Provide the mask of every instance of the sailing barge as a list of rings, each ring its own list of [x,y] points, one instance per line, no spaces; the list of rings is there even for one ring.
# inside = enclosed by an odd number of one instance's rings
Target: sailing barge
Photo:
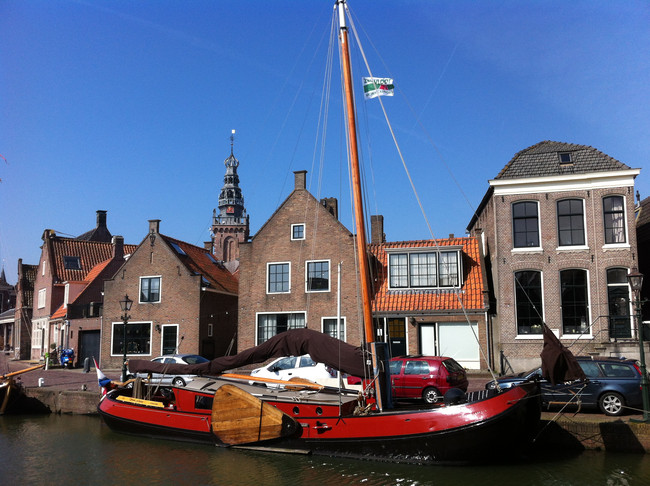
[[[368,256],[361,189],[361,173],[359,167],[345,0],[336,0],[347,113],[350,164],[355,214],[358,271],[365,342],[357,348],[316,331],[305,329],[286,331],[273,337],[261,345],[231,357],[224,357],[199,365],[164,365],[142,360],[130,360],[130,372],[202,374],[185,387],[155,387],[137,382],[131,387],[122,386],[108,392],[99,403],[98,409],[105,422],[114,430],[148,436],[202,442],[223,446],[249,447],[344,457],[367,458],[417,464],[482,462],[522,452],[531,441],[540,418],[540,405],[537,383],[526,383],[501,392],[474,397],[450,393],[442,403],[416,408],[392,404],[386,343],[378,342],[374,336]],[[352,376],[368,377],[363,394],[343,388],[327,388],[312,383],[286,382],[279,388],[270,388],[249,376],[227,375],[222,372],[277,357],[304,354]]]

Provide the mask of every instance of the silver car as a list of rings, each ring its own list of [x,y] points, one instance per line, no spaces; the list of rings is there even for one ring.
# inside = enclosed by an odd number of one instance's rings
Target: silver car
[[[198,364],[210,361],[209,360],[201,356],[194,354],[177,354],[173,355],[166,355],[154,358],[151,362],[170,364]],[[164,385],[171,385],[179,387],[184,386],[195,378],[198,375],[178,375],[170,374],[152,373],[150,383]],[[134,378],[139,377],[144,379],[149,377],[149,373],[137,373],[129,376]]]

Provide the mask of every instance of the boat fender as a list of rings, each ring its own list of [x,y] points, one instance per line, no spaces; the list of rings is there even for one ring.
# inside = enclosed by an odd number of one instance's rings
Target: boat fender
[[[461,389],[457,388],[452,388],[444,394],[444,403],[448,406],[461,404],[467,402],[467,397],[465,393]]]

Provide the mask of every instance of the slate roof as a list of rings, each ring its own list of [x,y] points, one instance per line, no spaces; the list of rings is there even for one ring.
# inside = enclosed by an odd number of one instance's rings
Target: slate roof
[[[375,285],[376,289],[373,305],[373,312],[443,313],[449,311],[461,311],[463,307],[469,311],[485,311],[485,306],[483,297],[484,285],[483,271],[480,263],[481,257],[477,238],[469,237],[443,239],[393,242],[369,245],[369,249],[377,260],[378,266]],[[452,289],[409,290],[388,290],[388,258],[387,249],[427,249],[436,249],[436,245],[440,247],[458,246],[462,248],[463,284],[458,293]]]
[[[517,153],[500,172],[495,179],[512,179],[551,176],[607,171],[623,170],[630,169],[630,167],[590,146],[550,141],[542,141]],[[570,153],[573,161],[571,164],[560,164],[559,153]]]
[[[160,234],[160,236],[172,247],[179,259],[186,267],[192,273],[203,276],[214,290],[235,295],[238,295],[238,281],[237,274],[233,275],[220,263],[213,258],[210,251],[168,236]],[[184,256],[176,250],[171,243],[177,245],[185,254]]]

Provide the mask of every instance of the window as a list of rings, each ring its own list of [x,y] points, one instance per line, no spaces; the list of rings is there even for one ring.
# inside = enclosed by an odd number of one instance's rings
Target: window
[[[524,202],[517,202],[512,205],[513,231],[513,243],[515,248],[540,247],[539,232],[538,207],[538,202],[529,201]]]
[[[329,261],[313,261],[311,262],[307,262],[306,273],[307,271],[306,286],[306,292],[326,292],[330,290],[329,265]]]
[[[566,152],[562,153],[558,153],[559,159],[561,165],[568,165],[573,163],[572,153],[570,152]]]
[[[305,312],[297,312],[295,313],[269,314],[258,314],[257,323],[257,345],[261,344],[279,333],[292,329],[302,328],[306,327],[305,320]]]
[[[603,198],[603,211],[604,219],[605,241],[606,244],[615,244],[626,243],[625,219],[624,208],[624,201],[622,196],[610,196]]]
[[[412,289],[459,286],[461,273],[460,253],[457,249],[452,251],[396,253],[389,254],[389,289],[412,288]]]
[[[426,375],[430,374],[428,362],[424,361],[418,361],[407,361],[404,370],[404,375]]]
[[[441,252],[439,260],[439,270],[440,280],[439,285],[442,287],[450,287],[459,285],[459,252]]]
[[[160,297],[161,277],[140,277],[140,303],[149,303],[160,302]]]
[[[175,354],[177,352],[178,342],[178,325],[162,325],[162,335],[161,339],[162,343],[161,355]]]
[[[38,292],[38,304],[37,304],[39,309],[45,307],[46,299],[46,289],[40,289]]]
[[[151,355],[150,345],[151,341],[151,323],[135,323],[128,322],[126,329],[126,333],[127,355]],[[111,348],[111,354],[118,356],[124,354],[124,323],[113,323],[112,341]]]
[[[269,263],[267,267],[268,283],[267,288],[267,293],[286,293],[290,292],[290,263]]]
[[[558,232],[559,246],[573,246],[585,244],[584,220],[583,201],[580,199],[568,199],[557,202]]]
[[[609,338],[631,338],[630,303],[630,297],[629,288],[627,280],[627,269],[623,268],[613,268],[607,270],[607,283],[608,299],[609,321]]]
[[[291,240],[304,240],[305,238],[305,225],[303,224],[292,224],[291,227]]]
[[[432,287],[436,286],[437,268],[437,253],[413,253],[409,255],[410,279],[410,287]]]
[[[322,328],[322,332],[332,337],[345,341],[345,318],[343,317],[340,318],[340,324],[338,330],[338,336],[337,333],[336,324],[337,320],[335,316],[334,318],[323,318]]]
[[[542,334],[543,314],[541,272],[537,271],[520,271],[515,273],[515,299],[517,331],[518,335],[531,334]]]
[[[588,298],[587,287],[587,271],[578,269],[566,270],[560,272],[561,300],[561,306],[563,334],[583,334],[589,332]]]
[[[64,261],[64,268],[68,270],[81,270],[81,268],[80,257],[76,256],[65,256],[63,257]]]

